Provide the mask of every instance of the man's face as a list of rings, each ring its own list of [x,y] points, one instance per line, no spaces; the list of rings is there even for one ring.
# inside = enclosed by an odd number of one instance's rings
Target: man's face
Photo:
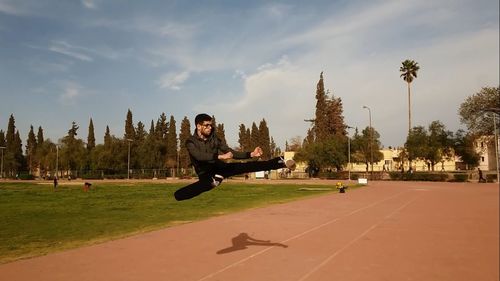
[[[199,133],[206,137],[209,137],[211,133],[212,129],[212,122],[210,121],[205,121],[201,124],[197,124],[197,128]]]

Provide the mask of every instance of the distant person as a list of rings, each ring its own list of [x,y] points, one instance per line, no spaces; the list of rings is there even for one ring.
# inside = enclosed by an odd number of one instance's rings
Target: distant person
[[[58,185],[58,180],[57,176],[55,176],[53,181],[54,187],[54,189],[57,189]]]
[[[284,168],[295,169],[295,162],[291,160],[284,161],[283,157],[279,157],[266,161],[252,161],[243,163],[239,162],[235,163],[227,163],[223,160],[257,158],[262,156],[263,152],[261,148],[257,147],[251,152],[241,152],[232,150],[216,136],[213,126],[212,117],[207,114],[198,114],[195,118],[195,129],[194,133],[190,138],[186,140],[185,144],[190,156],[191,161],[199,178],[197,182],[193,183],[178,190],[174,193],[175,199],[179,201],[190,199],[214,188],[221,184],[224,179],[235,175],[261,171],[274,170]]]
[[[84,185],[84,192],[88,192],[89,191],[91,187],[91,183],[87,182],[85,182]]]
[[[478,172],[479,178],[478,182],[483,183],[487,181],[484,179],[482,170],[478,167]]]

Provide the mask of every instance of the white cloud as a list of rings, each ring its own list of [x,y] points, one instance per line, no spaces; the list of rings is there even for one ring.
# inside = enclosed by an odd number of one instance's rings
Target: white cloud
[[[238,69],[236,71],[235,69],[233,76],[231,77],[235,79],[237,78],[241,79],[245,79],[247,78],[247,74],[242,70]]]
[[[174,73],[172,72],[164,74],[159,80],[158,83],[159,87],[163,89],[180,90],[183,83],[189,78],[190,74],[189,72],[185,71],[184,72],[178,73]]]
[[[3,13],[13,15],[24,15],[29,13],[29,11],[18,3],[10,3],[14,1],[5,0],[1,0],[0,3],[0,13]]]
[[[252,74],[247,74],[244,81],[244,92],[242,96],[228,100],[219,100],[214,108],[213,101],[197,106],[196,110],[200,112],[209,112],[215,115],[217,119],[225,124],[226,132],[226,137],[230,145],[237,145],[237,131],[231,131],[242,123],[249,127],[254,122],[259,123],[263,117],[267,121],[271,134],[279,146],[283,148],[286,140],[293,136],[304,135],[309,125],[302,120],[311,116],[315,101],[311,98],[314,97],[315,84],[319,78],[319,74],[315,76],[293,64],[287,57],[282,57],[278,62],[265,64]]]
[[[265,6],[264,9],[267,15],[272,18],[281,19],[286,16],[292,7],[289,5],[276,3],[272,3]]]
[[[63,82],[61,86],[62,88],[62,92],[59,98],[59,101],[64,105],[72,105],[76,104],[78,98],[82,96],[82,87],[75,82]]]
[[[0,12],[8,14],[17,14],[19,13],[17,9],[16,9],[8,3],[2,2],[0,2]]]
[[[53,41],[51,47],[50,45],[48,49],[51,51],[65,55],[79,60],[86,61],[93,61],[93,58],[81,52],[84,48],[76,46],[74,46],[64,41]]]
[[[94,0],[82,0],[82,4],[85,5],[83,6],[89,9],[95,9],[97,8],[96,4]]]

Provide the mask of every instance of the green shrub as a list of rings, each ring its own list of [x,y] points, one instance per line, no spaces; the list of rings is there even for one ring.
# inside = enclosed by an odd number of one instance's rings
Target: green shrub
[[[94,179],[99,180],[103,179],[102,174],[98,173],[100,174],[84,174],[80,177],[84,180],[89,179]]]
[[[469,178],[468,174],[462,173],[458,174],[453,174],[453,179],[450,181],[457,182],[467,182],[468,180],[468,176]]]
[[[360,178],[360,174],[355,173],[351,173],[351,179],[354,180],[358,180]]]
[[[495,174],[487,174],[486,177],[486,181],[491,183],[496,182],[497,179],[497,175]]]
[[[35,179],[34,175],[25,173],[20,173],[18,177],[21,180],[33,180]]]
[[[414,181],[446,181],[448,178],[448,174],[444,173],[422,172],[407,173],[395,172],[390,172],[389,175],[392,181],[393,180]]]
[[[403,180],[404,173],[398,172],[389,172],[390,179],[393,180]]]

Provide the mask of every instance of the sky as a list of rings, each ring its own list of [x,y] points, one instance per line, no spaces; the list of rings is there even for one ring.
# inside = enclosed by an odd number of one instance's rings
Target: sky
[[[373,128],[381,134],[380,140],[385,147],[403,146],[408,130],[408,107],[407,84],[400,76],[401,61],[413,59],[421,66],[417,77],[411,85],[412,125],[427,127],[432,121],[439,120],[452,132],[463,129],[458,113],[459,106],[468,97],[480,91],[482,87],[497,87],[499,83],[499,0],[435,0],[431,1],[383,0],[236,1],[100,0],[0,0],[0,130],[6,131],[9,117],[13,114],[24,145],[31,125],[43,128],[45,137],[55,142],[67,134],[73,121],[79,126],[78,136],[86,141],[90,117],[94,124],[97,143],[102,143],[106,125],[116,137],[123,137],[127,110],[132,110],[134,123],[141,121],[149,131],[151,120],[156,121],[162,113],[175,118],[178,130],[183,117],[188,117],[193,125],[195,115],[199,113],[214,115],[218,123],[224,123],[226,137],[230,146],[237,146],[239,125],[244,123],[248,127],[265,119],[275,143],[284,150],[286,140],[306,137],[310,123],[303,121],[314,117],[316,85],[323,71],[325,88],[332,95],[342,99],[345,124],[361,130],[369,125],[370,114]]]

